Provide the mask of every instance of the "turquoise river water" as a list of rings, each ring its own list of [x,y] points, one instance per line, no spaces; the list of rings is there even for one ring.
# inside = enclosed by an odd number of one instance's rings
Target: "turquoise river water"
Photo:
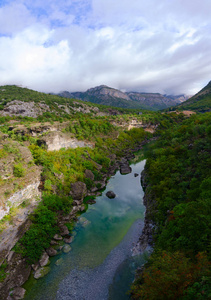
[[[52,258],[50,266],[51,272],[43,278],[36,280],[32,276],[25,286],[27,293],[24,299],[29,300],[108,300],[125,300],[130,298],[127,292],[134,278],[136,266],[144,263],[144,255],[132,256],[131,250],[137,241],[143,227],[144,219],[143,192],[140,181],[140,174],[143,169],[145,164],[145,159],[137,163],[131,164],[132,169],[132,173],[125,175],[121,175],[119,170],[114,176],[110,178],[106,188],[100,196],[96,198],[96,204],[90,205],[85,213],[80,216],[73,232],[75,236],[74,240],[71,244],[72,250],[66,254],[62,253]],[[110,199],[106,197],[106,192],[109,190],[115,191],[116,198]],[[60,264],[56,266],[55,262],[59,259]],[[134,174],[138,172],[139,176],[135,177]]]

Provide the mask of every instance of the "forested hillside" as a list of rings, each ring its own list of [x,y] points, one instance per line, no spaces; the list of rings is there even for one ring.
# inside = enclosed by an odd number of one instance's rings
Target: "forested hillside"
[[[211,116],[209,112],[208,114],[195,115],[179,124],[172,124],[170,128],[159,131],[159,139],[153,146],[149,153],[145,169],[147,186],[145,191],[153,204],[153,209],[151,209],[151,219],[154,225],[153,235],[154,247],[154,251],[143,271],[139,278],[133,285],[132,290],[134,299],[210,299],[211,295],[211,280],[210,273],[211,245],[210,241],[211,233],[211,140]]]

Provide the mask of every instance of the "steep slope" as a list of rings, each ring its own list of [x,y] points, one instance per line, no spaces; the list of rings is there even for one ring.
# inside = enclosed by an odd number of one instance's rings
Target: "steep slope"
[[[118,107],[131,108],[139,108],[151,110],[158,110],[167,108],[167,107],[176,105],[187,99],[187,96],[182,95],[176,96],[172,96],[162,95],[158,93],[149,93],[127,92],[123,92],[119,90],[103,85],[97,87],[89,89],[85,92],[78,92],[70,93],[66,91],[59,94],[60,96],[70,98],[75,98],[100,104]]]
[[[201,112],[209,112],[211,108],[211,80],[206,86],[195,95],[189,99],[178,106],[179,109],[191,110]]]

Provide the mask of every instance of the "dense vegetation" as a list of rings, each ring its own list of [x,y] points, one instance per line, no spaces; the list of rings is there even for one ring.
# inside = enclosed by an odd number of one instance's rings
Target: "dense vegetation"
[[[210,241],[211,233],[211,172],[210,168],[211,162],[211,115],[208,113],[201,115],[195,115],[181,124],[175,124],[169,129],[164,131],[160,130],[160,138],[153,146],[146,164],[146,170],[148,178],[148,191],[154,199],[154,211],[152,211],[152,218],[155,224],[154,237],[155,249],[143,273],[133,286],[132,290],[135,299],[207,299],[211,297],[210,290],[211,283],[210,276],[211,245]]]

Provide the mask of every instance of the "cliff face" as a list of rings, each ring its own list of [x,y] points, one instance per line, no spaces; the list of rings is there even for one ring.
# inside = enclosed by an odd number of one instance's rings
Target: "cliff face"
[[[70,148],[74,149],[78,147],[93,147],[93,144],[84,141],[80,141],[75,138],[72,138],[70,134],[57,131],[58,132],[51,132],[43,137],[38,141],[38,144],[43,145],[47,150],[51,151],[55,150],[59,150],[62,148]]]

